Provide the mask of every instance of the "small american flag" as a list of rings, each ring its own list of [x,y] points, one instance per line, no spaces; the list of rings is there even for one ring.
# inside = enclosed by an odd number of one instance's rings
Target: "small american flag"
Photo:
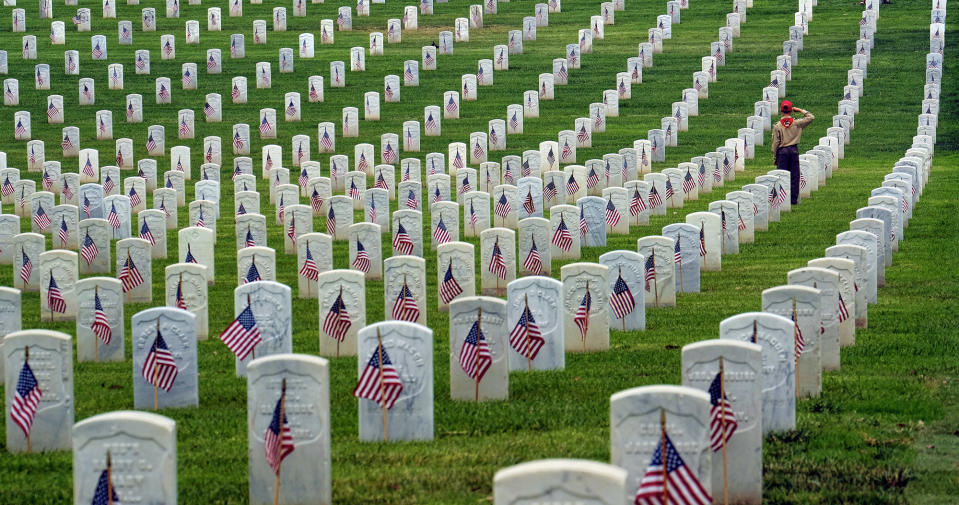
[[[786,200],[787,196],[786,191],[782,185],[779,185],[778,190],[778,194],[775,201],[775,207],[778,207],[783,204]]]
[[[355,180],[351,179],[351,184],[348,193],[349,197],[353,200],[361,200],[361,195],[355,183]]]
[[[841,323],[845,321],[849,318],[849,311],[840,292],[838,295],[838,300],[839,322]]]
[[[676,505],[708,505],[712,503],[712,499],[699,482],[695,475],[684,462],[668,436],[664,434],[665,443],[658,444],[648,468],[642,480],[634,501],[635,505],[662,505],[667,502]],[[665,470],[664,469],[663,444],[666,447]]]
[[[61,225],[58,232],[58,237],[61,243],[62,244],[66,244],[69,240],[70,233],[64,218],[62,216]]]
[[[433,232],[433,239],[435,244],[438,245],[446,243],[450,241],[451,237],[441,215],[439,222],[438,222],[436,226]]]
[[[614,286],[612,295],[610,297],[610,305],[614,313],[618,319],[623,319],[632,312],[635,307],[635,300],[627,283],[625,282],[620,273]]]
[[[439,290],[440,297],[444,303],[448,304],[460,294],[464,292],[454,277],[452,269],[452,259],[450,261],[442,283],[441,284]]]
[[[535,204],[531,194],[531,189],[524,200],[523,207],[527,214],[532,215],[535,211]]]
[[[41,181],[42,186],[45,191],[49,191],[53,185],[53,181],[52,179],[46,170],[44,170]],[[34,162],[35,164],[35,159],[30,161],[31,166]],[[31,151],[31,157],[33,157],[33,153]]]
[[[555,184],[553,180],[549,180],[551,181],[544,187],[544,192],[543,194],[546,201],[551,201],[557,196],[557,192]]]
[[[368,399],[387,409],[391,409],[399,398],[403,390],[403,384],[397,371],[382,344],[378,344],[362,373],[353,392],[354,397]]]
[[[433,117],[432,113],[429,113],[426,120],[425,125],[426,129],[430,131],[435,131],[439,128],[436,122]]]
[[[414,243],[407,231],[400,221],[397,225],[397,232],[393,240],[392,244],[395,250],[405,255],[409,255],[413,253],[414,247]]]
[[[47,306],[52,312],[65,313],[66,309],[66,303],[51,271],[50,280],[47,293]]]
[[[529,360],[534,360],[541,348],[545,345],[545,341],[527,304],[524,308],[522,314],[510,334],[509,344],[516,351]]]
[[[552,239],[552,243],[564,251],[568,252],[571,248],[573,242],[571,233],[569,231],[563,215],[561,215],[561,220]]]
[[[585,237],[589,231],[589,226],[584,213],[584,207],[580,207],[580,228],[581,238],[585,238]]]
[[[251,306],[249,304],[219,336],[220,340],[236,355],[237,359],[241,361],[247,358],[257,345],[262,342],[261,332],[257,325]]]
[[[259,130],[262,135],[269,135],[272,131],[272,127],[268,121],[266,116],[264,116],[261,121],[259,126]]]
[[[531,237],[531,241],[532,243],[531,248],[523,264],[525,269],[535,275],[538,275],[542,273],[542,261],[535,242],[535,238]]]
[[[31,260],[26,254],[24,250],[22,250],[22,262],[21,267],[19,273],[21,279],[25,285],[28,284],[32,274],[33,265]]]
[[[499,137],[495,130],[496,129],[491,127],[490,129],[489,136],[489,140],[492,145],[498,144],[499,140]]]
[[[248,226],[248,230],[245,239],[245,247],[252,247],[256,246],[256,242],[254,237],[253,236],[250,228]]]
[[[237,84],[234,84],[231,92],[231,96],[234,102],[235,102],[240,98],[241,94],[240,90]]]
[[[510,128],[514,130],[518,128],[519,124],[517,114],[514,110],[514,112],[510,119]]]
[[[416,322],[420,313],[416,300],[413,295],[405,281],[399,292],[392,309],[392,319],[411,322]]]
[[[376,223],[377,219],[377,213],[375,205],[375,199],[371,197],[370,203],[370,207],[368,211],[369,222]]]
[[[488,266],[488,271],[501,279],[506,279],[507,275],[507,266],[501,250],[498,244],[498,239],[493,246],[490,262]]]
[[[683,180],[682,187],[684,193],[689,193],[696,189],[696,183],[692,176],[690,171],[688,170]]]
[[[573,157],[573,153],[572,149],[567,140],[564,144],[561,154],[563,160],[569,160]]]
[[[567,181],[565,186],[567,195],[573,195],[578,191],[580,187],[573,174],[571,173]]]
[[[196,221],[195,226],[200,228],[204,228],[205,226],[205,221],[203,215],[203,210],[202,205],[199,209],[199,214]]]
[[[577,135],[577,138],[580,143],[585,143],[590,140],[590,136],[584,125],[582,125]]]
[[[365,273],[369,272],[371,265],[371,260],[362,243],[357,239],[356,251],[356,255],[351,265],[356,269]]]
[[[186,256],[184,260],[185,263],[191,263],[198,264],[198,261],[192,253],[191,245],[188,242],[188,250]]]
[[[138,69],[143,70],[146,66],[146,61],[143,59],[142,55],[138,54],[137,57],[135,64]]]
[[[72,188],[70,188],[66,180],[64,180],[63,183],[62,193],[63,197],[67,200],[72,200],[74,195],[73,192]]]
[[[64,135],[61,145],[63,151],[68,151],[73,148],[73,144],[68,135]]]
[[[265,456],[268,463],[273,470],[275,474],[279,475],[282,462],[288,455],[294,451],[294,446],[292,432],[284,409],[286,391],[284,387],[274,409],[271,421],[266,431],[264,438],[264,444]]]
[[[798,364],[799,358],[803,352],[805,347],[805,340],[800,327],[795,311],[794,311],[791,317],[795,327],[794,342],[794,350],[796,363]]]
[[[663,201],[656,189],[655,185],[652,185],[649,193],[648,200],[651,208],[655,208],[662,205]]]
[[[103,53],[100,47],[99,43],[96,43],[92,51],[92,55],[93,59],[100,59],[103,55]]]
[[[16,99],[16,97],[13,92],[9,85],[7,85],[5,91],[5,99],[10,102],[14,102]]]
[[[465,166],[462,156],[459,150],[456,151],[453,162],[453,166],[456,168],[464,168]],[[468,183],[468,179],[467,177],[467,181]]]
[[[445,107],[446,111],[449,113],[454,113],[457,111],[458,107],[455,100],[453,96],[451,95]]]
[[[568,79],[569,75],[565,65],[560,64],[562,65],[560,67],[557,71],[557,79],[561,82],[566,82]]]
[[[104,469],[101,473],[96,486],[92,503],[92,505],[108,505],[116,503],[120,503],[114,487],[110,480],[110,469]]]
[[[548,152],[546,157],[547,165],[551,167],[555,164],[556,160],[555,154],[554,153],[552,147],[551,147]]]
[[[312,101],[318,101],[319,99],[319,95],[314,85],[311,82],[309,92],[309,99]]]
[[[321,136],[320,142],[324,147],[328,149],[332,149],[333,145],[332,139],[328,132],[325,129],[322,138]],[[336,174],[331,168],[331,176]]]
[[[149,153],[151,153],[156,150],[158,146],[154,139],[154,138],[151,132],[148,137],[148,139],[145,145],[146,149]]]
[[[588,332],[589,318],[592,303],[591,294],[587,287],[583,298],[574,316],[574,324],[578,327],[581,337],[581,339],[585,341]]]
[[[17,122],[15,129],[15,134],[19,137],[25,136],[27,132],[27,131],[22,122],[22,120],[18,119]]]
[[[674,190],[671,183],[669,178],[667,177],[665,185],[665,199],[667,200],[671,199],[674,195]]]
[[[470,203],[470,215],[469,220],[470,224],[474,229],[475,231],[475,227],[478,222],[478,216],[476,212],[473,204],[473,200],[471,198]]]
[[[705,257],[707,254],[705,239],[704,228],[701,226],[699,236],[699,252],[701,257]]]
[[[586,183],[587,185],[587,189],[591,189],[597,186],[599,182],[599,178],[598,175],[592,167],[590,167],[590,171],[587,175],[587,179]]]
[[[215,69],[217,65],[215,58],[211,55],[210,55],[207,61],[207,69],[211,71]]]
[[[480,322],[476,320],[473,324],[461,348],[459,356],[459,363],[464,372],[471,378],[480,382],[492,364],[492,356],[489,347],[483,334],[480,328]]]
[[[316,188],[314,188],[312,194],[310,198],[310,204],[312,209],[314,213],[319,213],[324,202],[323,198],[321,197]]]
[[[645,263],[644,268],[644,275],[645,285],[644,287],[647,292],[650,288],[650,281],[656,283],[655,258],[654,252],[648,256]]]
[[[629,210],[631,216],[636,216],[643,211],[646,210],[646,205],[644,199],[640,195],[638,188],[635,188],[633,196],[630,203]]]
[[[711,408],[710,415],[710,425],[711,431],[710,438],[712,451],[719,451],[725,445],[736,430],[738,425],[732,406],[727,399],[723,391],[723,387],[721,383],[723,380],[723,372],[719,371],[716,375],[709,388]]]
[[[612,202],[610,197],[607,203],[605,214],[605,220],[607,224],[612,227],[617,226],[621,219],[621,215],[614,204]]]
[[[51,102],[49,105],[46,113],[49,119],[52,120],[59,116],[60,112],[59,108],[58,108]]]
[[[237,149],[243,149],[244,147],[244,143],[239,134],[239,130],[234,133],[233,142],[233,146]]]
[[[394,164],[397,160],[397,155],[396,151],[388,141],[382,155],[384,161],[388,164]],[[382,178],[382,172],[379,177]]]
[[[254,260],[251,264],[246,275],[243,279],[243,284],[246,284],[261,281],[262,278],[256,266],[254,256]]]
[[[50,226],[51,222],[50,218],[45,212],[42,207],[42,203],[38,202],[38,208],[36,213],[34,214],[33,219],[34,224],[41,230],[46,230]]]
[[[473,152],[473,156],[476,158],[480,159],[484,157],[485,155],[485,151],[484,149],[477,140],[474,144]]]
[[[414,191],[410,188],[406,202],[406,206],[410,209],[414,210],[418,209],[419,205],[418,199]]]
[[[431,52],[427,52],[423,58],[424,63],[424,67],[430,67],[433,63],[434,59]]]
[[[326,223],[327,231],[331,236],[335,236],[336,224],[336,220],[334,210],[332,204],[329,209]]]
[[[511,210],[511,206],[508,200],[505,195],[505,190],[501,195],[496,204],[494,211],[496,215],[501,217],[505,219]]]
[[[118,278],[122,284],[123,292],[126,293],[132,290],[142,284],[144,280],[140,273],[131,256],[128,254],[126,260],[118,273]]]
[[[81,255],[88,264],[88,267],[98,254],[98,249],[95,243],[87,231],[81,250]]]
[[[38,381],[28,363],[25,360],[19,374],[10,412],[11,419],[20,427],[26,437],[29,437],[33,421],[38,410],[39,404],[42,394]]]
[[[303,265],[298,274],[311,281],[318,281],[318,269],[308,244],[306,245],[306,257]]]

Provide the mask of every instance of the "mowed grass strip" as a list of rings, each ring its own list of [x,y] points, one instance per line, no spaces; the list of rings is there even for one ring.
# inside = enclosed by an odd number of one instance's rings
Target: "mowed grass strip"
[[[822,255],[911,142],[920,105],[927,39],[928,2],[902,0],[884,7],[857,125],[838,171],[821,190],[735,256],[724,256],[723,272],[703,274],[702,293],[680,295],[678,308],[647,311],[647,332],[612,332],[610,352],[568,355],[566,371],[512,374],[510,401],[479,405],[449,402],[448,318],[435,310],[435,254],[425,253],[430,291],[429,326],[435,330],[435,441],[427,443],[363,444],[357,441],[356,400],[349,394],[356,380],[356,359],[342,358],[331,362],[331,419],[334,496],[336,503],[475,503],[489,500],[493,473],[503,466],[545,457],[609,458],[608,397],[616,391],[641,385],[680,382],[680,347],[688,343],[717,336],[720,319],[759,307],[761,290],[785,282],[786,272]],[[937,503],[959,494],[953,473],[955,452],[940,456],[924,441],[947,439],[955,423],[957,294],[956,225],[956,124],[943,118],[933,173],[875,306],[870,307],[870,328],[857,332],[857,346],[843,350],[843,371],[825,374],[823,397],[799,402],[798,430],[764,440],[766,503]],[[279,140],[253,142],[254,167],[259,167],[259,147],[271,142],[289,149],[293,133],[314,134],[317,121],[339,121],[341,107],[362,105],[362,91],[382,90],[384,74],[401,74],[400,61],[420,57],[420,47],[437,39],[438,29],[451,29],[453,18],[466,16],[468,2],[441,4],[382,58],[367,57],[367,72],[348,73],[346,89],[327,88],[324,104],[306,104],[307,75],[329,75],[329,60],[348,60],[348,47],[367,46],[369,31],[385,31],[387,17],[401,17],[399,4],[373,5],[371,18],[354,18],[355,32],[336,32],[336,46],[318,46],[315,60],[297,60],[295,74],[277,73],[278,47],[297,47],[297,34],[316,27],[315,14],[334,19],[336,4],[307,5],[311,18],[288,17],[288,32],[269,32],[268,46],[252,45],[252,19],[272,19],[272,5],[244,5],[244,18],[224,17],[222,33],[201,32],[201,46],[185,46],[181,33],[186,19],[205,20],[206,6],[183,5],[180,19],[165,19],[160,5],[157,33],[139,32],[139,6],[118,5],[118,18],[135,21],[134,48],[115,44],[116,22],[94,16],[94,33],[107,33],[111,61],[125,62],[126,90],[106,91],[106,64],[89,61],[87,35],[68,32],[68,47],[81,51],[81,76],[97,77],[99,106],[76,108],[76,78],[62,76],[62,47],[45,45],[46,27],[33,17],[28,25],[41,42],[39,61],[21,62],[18,33],[0,36],[10,54],[10,75],[21,78],[21,108],[33,111],[33,136],[47,141],[48,159],[57,159],[60,127],[42,124],[46,93],[29,89],[34,63],[49,62],[67,107],[67,125],[81,126],[82,147],[96,147],[110,160],[114,142],[93,140],[95,109],[114,109],[114,136],[133,138],[137,156],[144,156],[145,125],[164,124],[172,147],[178,108],[191,107],[201,118],[202,94],[215,91],[224,96],[224,124],[197,123],[197,136],[230,136],[232,122],[257,123],[259,107],[283,108],[283,92],[297,89],[303,98],[303,123],[279,123]],[[247,447],[245,381],[234,377],[233,355],[213,339],[199,344],[200,408],[162,411],[177,422],[180,503],[243,503],[247,501]],[[744,124],[779,55],[796,6],[781,2],[757,2],[709,96],[658,170],[712,150]],[[640,84],[590,150],[579,150],[580,161],[626,147],[658,124],[690,80],[731,6],[695,1]],[[525,135],[509,137],[506,154],[518,154],[566,128],[607,90],[665,6],[631,1],[583,64],[553,102],[541,102],[541,119],[525,121]],[[496,72],[494,88],[480,88],[478,102],[463,102],[463,119],[443,122],[442,138],[423,137],[421,157],[482,130],[536,84],[536,78],[599,10],[597,2],[567,3],[520,56],[512,56],[510,72]],[[819,116],[802,144],[810,148],[831,122],[851,60],[861,6],[823,1],[816,9],[793,80],[787,84],[789,99]],[[506,43],[506,30],[520,28],[522,17],[532,15],[532,2],[499,3],[500,15],[485,17],[486,29],[472,32],[470,44],[457,44],[454,57],[440,57],[440,71],[422,72],[420,88],[403,87],[401,104],[382,104],[384,121],[360,123],[360,139],[337,139],[338,152],[351,155],[356,141],[378,144],[380,133],[398,132],[403,119],[422,119],[423,106],[440,103],[442,90],[460,88],[460,74],[475,72],[475,59],[492,57],[492,45]],[[72,495],[71,453],[0,456],[0,502],[65,503]],[[77,420],[106,411],[132,408],[131,361],[125,363],[75,365]],[[214,335],[232,320],[232,290],[237,282],[229,184],[232,155],[224,154],[222,216],[218,232],[217,283],[210,291],[210,329]],[[635,248],[635,239],[695,211],[773,167],[766,143],[735,182],[623,236],[611,237],[607,249],[584,249],[583,260],[594,261],[604,250]],[[295,299],[294,351],[316,355],[319,310],[315,301]],[[230,77],[244,74],[252,81],[255,61],[274,61],[273,89],[251,91],[248,105],[229,104]],[[199,74],[200,91],[179,90],[180,64],[193,60],[202,68],[208,46],[224,50],[225,72],[218,76]],[[24,327],[48,327],[74,334],[74,325],[39,323],[39,294],[24,294]],[[123,120],[123,96],[134,91],[145,96],[144,124],[128,126]],[[153,106],[153,79],[162,75],[174,80],[173,106]],[[368,282],[367,321],[384,319],[382,283]],[[132,75],[133,48],[151,49],[153,72],[149,77]],[[296,257],[281,254],[276,258],[280,282],[296,285]],[[159,61],[159,34],[177,33],[177,61]],[[25,146],[6,137],[0,143],[11,166],[25,166]],[[229,60],[229,33],[247,34],[247,59]],[[956,104],[955,70],[947,65],[942,110]],[[348,268],[346,242],[334,244],[334,266]],[[153,263],[155,279],[177,255],[171,240],[169,260]],[[283,229],[270,224],[270,245],[281,248]],[[193,165],[200,166],[200,140],[181,142],[194,147]],[[126,318],[151,304],[127,305]],[[73,10],[57,6],[58,19],[67,20]],[[2,266],[0,278],[12,280],[13,268]],[[155,305],[162,303],[162,284],[155,284]],[[263,214],[273,212],[264,195]],[[63,160],[68,171],[76,160]]]

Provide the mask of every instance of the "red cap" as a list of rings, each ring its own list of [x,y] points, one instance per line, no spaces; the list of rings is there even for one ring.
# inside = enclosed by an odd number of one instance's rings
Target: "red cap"
[[[792,111],[793,107],[791,101],[787,100],[783,100],[781,106],[781,112],[784,114],[790,114]]]

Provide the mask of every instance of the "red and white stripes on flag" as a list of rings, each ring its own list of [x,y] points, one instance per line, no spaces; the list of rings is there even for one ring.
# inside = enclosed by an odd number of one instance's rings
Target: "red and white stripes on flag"
[[[343,299],[342,290],[332,305],[324,320],[322,330],[331,338],[339,342],[343,342],[352,324],[351,320]]]
[[[481,330],[479,321],[475,321],[472,326],[464,341],[460,351],[459,359],[459,363],[464,372],[471,378],[479,382],[483,377],[490,367],[492,363],[492,356],[489,347]]]
[[[95,292],[94,320],[91,326],[91,330],[94,334],[104,345],[108,345],[111,341],[112,337],[112,330],[108,319],[102,306],[100,298]]]
[[[174,358],[160,332],[158,328],[157,334],[144,363],[141,373],[142,376],[148,383],[166,391],[170,391],[178,374],[178,369]]]
[[[10,414],[11,418],[21,429],[25,436],[29,436],[34,418],[37,412],[42,393],[37,379],[28,363],[25,361],[19,375],[12,401]]]
[[[738,424],[730,403],[723,393],[723,387],[721,383],[723,372],[718,372],[710,386],[709,390],[711,407],[710,416],[710,444],[713,451],[721,450],[723,446],[729,439],[737,429]]]
[[[257,345],[262,342],[261,332],[257,325],[251,306],[249,304],[220,335],[220,339],[236,356],[241,361],[247,358],[254,350]]]
[[[382,345],[378,345],[360,376],[359,380],[353,392],[354,397],[368,399],[387,409],[391,409],[399,398],[403,390],[403,384],[398,373],[385,349]]]
[[[634,501],[634,505],[665,505],[667,502],[672,505],[708,505],[712,504],[712,499],[708,493],[702,486],[694,473],[684,462],[668,436],[664,434],[665,443],[658,443],[651,461],[643,478]],[[666,458],[663,457],[663,448],[665,444]]]
[[[509,341],[510,346],[528,360],[534,360],[541,348],[545,345],[545,341],[536,323],[532,313],[527,305],[524,307],[523,312],[510,334]]]

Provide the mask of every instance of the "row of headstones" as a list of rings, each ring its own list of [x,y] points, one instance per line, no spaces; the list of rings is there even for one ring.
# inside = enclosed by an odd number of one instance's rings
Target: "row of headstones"
[[[815,358],[814,351],[820,351],[821,366],[830,369],[826,353],[831,351],[836,342],[829,336],[831,332],[825,324],[825,315],[828,310],[837,316],[842,301],[837,301],[838,295],[829,285],[844,287],[848,296],[851,275],[842,276],[840,268],[848,271],[857,269],[857,262],[839,259],[833,261],[834,265],[828,267],[837,273],[815,267],[808,268],[790,272],[790,284],[795,279],[800,285],[812,283],[813,289],[779,287],[763,292],[764,309],[792,315],[793,321],[783,317],[777,318],[784,320],[789,327],[795,320],[807,337],[822,334],[822,342],[813,348],[808,347],[811,341],[807,340],[808,352],[804,351],[799,359],[799,371],[797,375],[801,387],[808,393],[816,393],[808,389],[809,384],[816,385],[817,381],[810,379],[810,358]],[[611,490],[611,500],[618,499],[623,493],[627,493],[627,501],[632,501],[632,490],[636,489],[639,480],[628,480],[629,473],[615,466],[572,460],[546,460],[528,463],[505,469],[498,473],[494,481],[494,501],[508,501],[518,494],[543,498],[554,497],[571,492],[595,498],[602,497],[594,490],[600,482],[603,488]],[[891,174],[887,175],[883,187],[873,191],[885,194],[889,181],[902,181],[909,186],[903,189],[895,188],[892,196],[871,197],[869,203],[873,206],[857,211],[858,219],[849,224],[853,231],[844,233],[837,237],[837,242],[844,236],[851,238],[862,234],[866,247],[851,245],[845,247],[863,249],[852,253],[861,257],[871,257],[869,246],[875,245],[880,258],[875,261],[862,261],[858,263],[867,263],[880,270],[884,267],[883,249],[893,243],[895,225],[889,224],[898,213],[895,209],[902,209],[900,219],[906,220],[907,207],[911,213],[913,196],[917,199],[926,180],[929,167],[926,162],[931,161],[930,137],[921,135],[914,139],[913,147],[907,152],[908,156],[899,161]],[[757,332],[755,325],[750,335],[748,324],[748,314],[739,315],[746,338],[766,344],[763,332]],[[817,312],[816,307],[810,307],[820,295],[823,299],[820,326],[824,329],[817,332],[816,321],[808,321],[808,316]],[[788,339],[795,338],[787,334],[787,339],[776,346],[764,345],[763,351],[764,355],[775,354],[774,349],[787,350],[791,347]],[[773,404],[765,402],[767,390],[763,390],[763,422],[767,421],[768,414],[773,412]],[[839,344],[851,344],[847,331],[839,336]],[[877,198],[889,198],[890,208],[885,208]],[[807,302],[802,310],[798,310],[799,298],[806,298]],[[617,443],[613,440],[613,462],[616,463]],[[774,307],[767,308],[767,296],[772,305],[781,305],[777,311]],[[789,382],[790,370],[784,370],[785,382]],[[730,446],[736,447],[738,441],[734,437]],[[763,380],[766,385],[772,384],[768,376]],[[929,96],[929,85],[927,83],[924,96]],[[755,477],[754,482],[759,485],[761,477]],[[783,417],[781,409],[774,417]],[[890,219],[876,219],[865,215],[873,215],[877,217]],[[825,302],[827,292],[832,300]],[[616,399],[614,395],[613,404],[614,417]],[[708,379],[712,375],[703,374],[703,379]],[[684,369],[686,361],[686,349],[684,349]],[[783,360],[783,364],[789,365],[791,360]],[[891,253],[884,258],[891,261]],[[763,371],[771,371],[774,367],[768,367]],[[737,394],[736,398],[750,398]],[[771,298],[782,298],[777,303]],[[713,471],[714,483],[716,475],[715,466]],[[827,257],[831,251],[834,247],[827,250]],[[759,497],[751,498],[758,503]],[[859,291],[852,282],[854,291]],[[874,232],[860,231],[855,230],[871,230]],[[854,307],[850,312],[858,312]],[[888,235],[891,240],[884,240]],[[838,309],[830,311],[829,307]],[[807,318],[806,325],[802,320]],[[738,477],[739,471],[733,474]],[[763,363],[769,363],[764,358]],[[734,406],[734,411],[740,412]],[[834,364],[838,368],[838,362]]]

